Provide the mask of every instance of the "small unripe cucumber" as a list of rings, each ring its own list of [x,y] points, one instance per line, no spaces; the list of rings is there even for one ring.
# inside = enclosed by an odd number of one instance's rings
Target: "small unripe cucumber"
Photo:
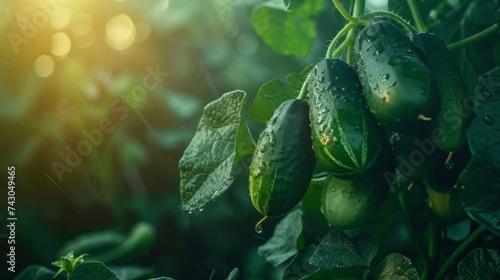
[[[279,216],[294,208],[303,197],[311,180],[316,160],[312,148],[310,124],[308,116],[309,106],[304,100],[287,100],[278,107],[271,118],[267,123],[265,129],[260,135],[249,169],[249,188],[251,200],[255,208],[264,216]]]
[[[387,183],[385,183],[381,173],[377,173],[354,180],[343,180],[332,177],[328,178],[324,185],[321,200],[321,211],[327,220],[333,227],[341,229],[349,229],[357,227],[369,219],[384,200],[388,191]]]
[[[310,107],[311,130],[313,142],[313,149],[320,164],[331,174],[339,178],[351,178],[365,172],[374,164],[380,153],[384,137],[383,128],[378,125],[368,109],[362,92],[362,88],[356,73],[352,67],[338,59],[325,59],[318,63],[312,71],[308,89],[308,100]]]
[[[429,33],[420,33],[412,37],[412,41],[423,51],[426,62],[433,75],[440,92],[440,108],[438,114],[432,121],[431,130],[440,129],[439,133],[432,133],[435,144],[441,149],[445,151],[455,151],[462,147],[466,140],[465,133],[472,119],[472,111],[466,109],[465,101],[469,93],[467,86],[464,81],[459,67],[453,62],[454,60],[447,48],[446,44],[436,35]]]
[[[357,70],[366,96],[366,100],[371,112],[380,124],[392,130],[399,132],[405,132],[414,131],[426,124],[436,115],[439,105],[439,95],[428,66],[419,57],[418,50],[411,41],[409,37],[393,24],[386,21],[377,21],[367,26],[359,32],[354,45],[354,52]]]

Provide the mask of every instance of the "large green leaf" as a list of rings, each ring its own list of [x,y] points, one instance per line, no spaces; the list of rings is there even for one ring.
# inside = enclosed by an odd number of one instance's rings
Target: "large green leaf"
[[[286,215],[278,224],[277,224],[272,237],[263,245],[258,248],[258,254],[263,257],[274,266],[278,266],[297,254],[297,245],[302,232],[302,210],[296,210]]]
[[[497,250],[490,248],[476,248],[469,253],[464,259],[459,262],[458,267],[458,280],[469,280],[492,279],[500,279],[500,256]]]
[[[372,261],[378,251],[378,247],[375,241],[367,234],[361,233],[349,239],[347,235],[341,231],[336,230],[327,234],[323,239],[310,259],[310,264],[318,267],[322,269],[343,269],[352,267],[357,271],[361,271],[360,267],[370,267]]]
[[[394,280],[398,279],[415,280],[419,280],[420,277],[417,271],[413,266],[410,259],[398,253],[394,253],[389,255],[378,265],[377,270],[379,280]]]
[[[469,142],[469,147],[472,155],[472,159],[460,175],[459,181],[463,184],[459,189],[459,192],[464,208],[470,217],[483,225],[496,234],[500,235],[500,195],[500,111],[497,110],[500,108],[500,67],[498,67],[480,77],[479,82],[475,89],[475,99],[476,107],[475,116],[466,134]]]
[[[261,86],[254,101],[249,110],[249,116],[253,118],[253,119],[262,123],[266,123],[272,116],[277,107],[285,101],[291,99],[293,99],[297,97],[303,84],[309,73],[313,67],[313,65],[309,65],[300,73],[293,73],[287,76],[287,83],[282,82],[277,78],[270,81]]]
[[[71,274],[68,280],[120,280],[112,271],[101,262],[92,261],[88,261],[77,265]]]
[[[55,275],[55,272],[43,266],[37,265],[31,265],[27,267],[13,279],[16,280],[52,280],[54,275]],[[59,277],[55,279],[62,279],[62,277]]]
[[[244,113],[246,98],[246,93],[239,90],[226,93],[216,100],[206,105],[195,135],[189,145],[184,152],[179,164],[181,175],[180,190],[183,209],[187,211],[191,211],[202,208],[205,204],[219,196],[226,191],[234,179],[234,172],[236,164],[240,159],[252,153],[255,145],[245,122]]]
[[[282,0],[272,0],[263,3],[254,10],[251,20],[253,26],[256,32],[263,40],[268,47],[275,52],[282,55],[293,55],[304,56],[308,54],[312,47],[317,34],[315,17],[323,8],[325,4],[325,0],[308,0],[289,11]]]

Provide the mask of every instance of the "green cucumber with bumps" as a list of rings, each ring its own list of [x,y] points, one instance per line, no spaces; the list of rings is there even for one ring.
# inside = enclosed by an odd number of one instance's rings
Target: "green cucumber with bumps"
[[[316,160],[312,148],[310,124],[308,116],[309,107],[306,101],[293,99],[283,102],[276,110],[271,118],[267,123],[265,129],[260,135],[249,169],[249,189],[251,200],[255,208],[264,216],[281,216],[296,206],[303,197],[311,180]]]
[[[369,170],[376,161],[380,153],[384,137],[383,127],[379,126],[368,110],[359,79],[353,68],[339,59],[325,59],[318,63],[312,71],[308,87],[308,100],[310,107],[311,132],[313,141],[313,149],[320,164],[332,175],[341,178],[352,178]]]
[[[465,133],[472,120],[472,112],[467,110],[468,105],[464,102],[469,95],[468,88],[462,76],[460,69],[454,62],[454,60],[445,43],[436,35],[429,33],[420,33],[411,37],[414,44],[422,50],[427,64],[433,74],[435,80],[440,92],[440,109],[437,115],[432,122],[431,131],[436,130],[436,133],[431,133],[436,146],[445,151],[452,152],[457,150],[465,144],[466,140]]]
[[[379,123],[389,129],[399,132],[415,131],[429,123],[437,113],[439,105],[439,94],[430,70],[419,56],[419,51],[413,44],[408,36],[392,23],[385,21],[376,21],[361,30],[356,37],[354,45],[354,53],[357,71],[364,89],[366,100],[371,112]]]

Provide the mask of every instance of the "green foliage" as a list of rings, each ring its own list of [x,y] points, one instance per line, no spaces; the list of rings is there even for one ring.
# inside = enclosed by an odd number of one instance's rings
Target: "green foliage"
[[[247,114],[255,120],[262,123],[266,123],[271,117],[280,104],[287,100],[296,98],[298,95],[302,85],[313,66],[311,65],[304,69],[301,73],[293,73],[288,75],[286,79],[288,83],[283,83],[278,79],[274,79],[261,86]]]
[[[54,276],[55,272],[43,266],[37,265],[31,265],[27,267],[13,279],[16,280],[44,280],[61,279],[61,277]]]
[[[252,15],[252,24],[255,30],[269,48],[278,54],[289,55],[306,56],[312,47],[315,39],[317,35],[315,18],[324,7],[325,1],[321,0],[311,0],[305,1],[290,11],[288,11],[282,0],[271,0],[258,5]]]
[[[498,142],[499,137],[500,115],[498,109],[500,105],[500,67],[497,67],[479,78],[479,82],[475,89],[475,103],[477,107],[475,111],[475,116],[467,133],[472,159],[461,173],[460,178],[461,185],[459,191],[464,207],[468,214],[474,219],[498,235],[500,234],[500,205],[496,202],[500,197],[500,179],[498,171],[500,168],[500,146]]]
[[[500,255],[496,249],[490,248],[476,248],[469,253],[466,257],[459,262],[458,266],[459,280],[489,279],[496,279],[500,277]]]
[[[233,91],[225,94],[217,100],[212,102],[206,106],[195,135],[180,161],[179,166],[181,173],[181,195],[183,208],[186,212],[203,208],[205,204],[223,194],[233,181],[238,160],[253,152],[254,144],[244,119],[244,111],[247,94],[242,91]]]
[[[263,257],[274,266],[278,266],[297,254],[298,251],[303,248],[298,247],[300,243],[298,239],[302,238],[302,210],[296,210],[289,213],[277,224],[272,237],[263,245],[258,248],[258,254]]]
[[[410,259],[398,253],[394,253],[389,255],[378,265],[377,269],[378,277],[377,279],[382,280],[401,279],[416,280],[420,279],[419,275],[417,271],[413,266]]]

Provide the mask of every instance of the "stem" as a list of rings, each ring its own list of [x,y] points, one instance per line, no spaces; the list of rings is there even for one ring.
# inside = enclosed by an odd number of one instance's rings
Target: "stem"
[[[362,15],[364,14],[365,6],[365,0],[355,0],[353,12],[353,17],[357,18]]]
[[[446,274],[446,273],[452,264],[453,265],[456,261],[469,246],[481,235],[487,230],[484,226],[481,226],[475,230],[467,239],[463,241],[457,249],[451,255],[440,269],[437,274],[434,280],[439,280],[443,278]]]
[[[337,58],[349,47],[353,45],[353,41],[355,40],[355,36],[353,36],[353,35],[352,28],[343,43],[338,47],[332,55],[332,58]]]
[[[311,71],[306,78],[303,84],[302,85],[300,92],[297,98],[297,99],[301,100],[305,100],[305,99],[307,95],[307,88],[312,71]]]
[[[447,46],[450,51],[454,50],[472,43],[481,39],[491,34],[500,28],[500,24],[496,23],[491,26],[487,28],[482,31],[464,39],[454,43],[450,44]]]
[[[346,38],[346,40],[342,43],[345,44],[347,43],[347,56],[346,63],[352,66],[353,66],[354,56],[354,51],[353,42],[355,39],[356,35],[355,28],[352,28],[349,32]],[[342,46],[342,44],[339,48],[339,52]],[[334,54],[335,55],[336,51]]]
[[[359,17],[359,19],[367,19],[378,16],[385,16],[391,18],[404,27],[413,35],[418,33],[418,32],[414,27],[399,16],[398,15],[388,11],[374,11],[372,12],[367,13],[364,15]]]
[[[407,2],[411,12],[413,18],[419,31],[422,32],[426,32],[427,30],[427,28],[424,23],[421,16],[417,6],[414,0],[407,0]]]
[[[428,257],[426,253],[424,253],[423,247],[419,239],[416,234],[416,229],[414,221],[410,215],[408,207],[406,203],[406,192],[401,192],[397,195],[402,209],[403,215],[408,225],[410,233],[410,237],[414,240],[418,256],[424,264],[424,270],[422,274],[422,279],[427,279],[423,276],[428,277],[428,266],[430,262]]]
[[[330,44],[327,51],[326,58],[331,58],[333,54],[335,47],[340,39],[345,36],[348,32],[354,25],[355,24],[349,23],[340,30],[334,38]]]
[[[350,23],[356,23],[357,21],[357,19],[351,16],[347,10],[345,10],[345,9],[341,3],[340,0],[332,0],[333,2],[333,3],[343,17]]]

